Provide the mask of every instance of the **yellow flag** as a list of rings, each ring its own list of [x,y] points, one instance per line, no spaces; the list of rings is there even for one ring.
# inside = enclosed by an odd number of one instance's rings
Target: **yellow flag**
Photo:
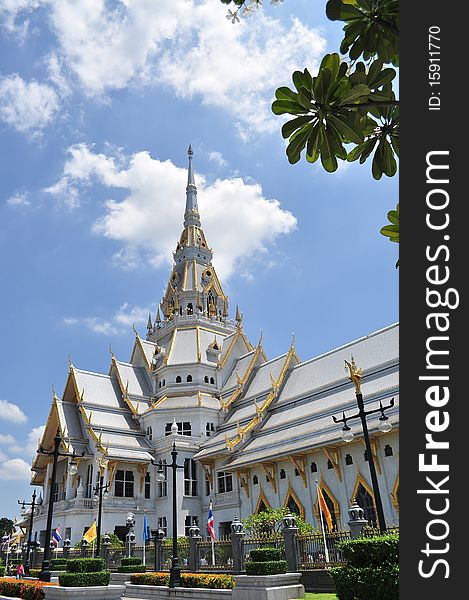
[[[324,518],[325,518],[329,531],[332,531],[332,516],[321,489],[319,485],[317,485],[318,498],[320,510],[322,510]]]
[[[86,532],[83,536],[83,539],[90,543],[97,538],[97,530],[96,521],[94,521],[92,525]]]

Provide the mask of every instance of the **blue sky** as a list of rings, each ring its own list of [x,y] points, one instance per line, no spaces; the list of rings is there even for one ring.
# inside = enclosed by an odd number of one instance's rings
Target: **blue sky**
[[[202,221],[225,292],[230,296],[232,314],[239,303],[249,337],[256,342],[262,328],[264,348],[270,358],[287,350],[294,331],[298,355],[305,360],[398,320],[397,248],[378,233],[397,200],[397,180],[373,181],[369,166],[342,165],[336,174],[326,174],[319,165],[288,164],[280,131],[282,121],[269,112],[275,88],[290,84],[291,71],[308,66],[314,73],[323,54],[337,50],[341,37],[340,25],[326,20],[323,1],[297,0],[270,7],[232,25],[225,17],[228,8],[213,0],[115,0],[0,0],[0,244],[2,325],[0,396],[0,516],[16,514],[16,499],[30,496],[29,464],[52,400],[52,384],[60,396],[67,376],[69,351],[76,367],[107,372],[110,342],[117,357],[128,361],[133,341],[132,322],[143,336],[148,310],[155,311],[170,271],[171,255],[182,227],[188,143],[193,146]]]

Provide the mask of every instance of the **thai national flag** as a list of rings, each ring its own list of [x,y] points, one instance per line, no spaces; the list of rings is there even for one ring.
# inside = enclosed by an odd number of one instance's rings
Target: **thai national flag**
[[[8,550],[10,541],[10,535],[6,536],[5,535],[5,539],[2,548],[3,551]]]
[[[208,514],[207,529],[210,536],[212,540],[215,540],[215,534],[214,519],[212,507],[212,503],[210,502],[209,510]]]
[[[56,545],[54,546],[58,546],[59,542],[63,539],[62,538],[60,534],[60,529],[61,528],[57,527],[52,537],[52,542]]]

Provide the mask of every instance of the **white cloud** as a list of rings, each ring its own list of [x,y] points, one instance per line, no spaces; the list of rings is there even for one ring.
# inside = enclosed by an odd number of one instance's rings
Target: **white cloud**
[[[215,163],[220,167],[224,167],[228,166],[228,162],[226,161],[221,153],[217,151],[213,151],[209,153],[208,157],[210,161]]]
[[[6,400],[0,399],[0,419],[1,419],[15,423],[24,423],[27,421],[27,417],[21,409],[15,404],[11,403]]]
[[[139,324],[146,323],[148,318],[149,310],[145,307],[135,306],[131,307],[128,303],[124,303],[114,315],[114,320],[119,323],[123,325],[130,326],[135,323],[135,324]]]
[[[140,0],[136,3],[125,0],[110,3],[105,0],[18,0],[16,8],[14,0],[2,1],[9,6],[3,12],[11,26],[16,17],[42,4],[47,7],[50,28],[58,41],[48,56],[49,77],[62,98],[69,94],[71,83],[79,86],[89,95],[103,100],[110,91],[141,85],[165,85],[181,98],[197,98],[205,105],[226,110],[244,138],[255,132],[266,132],[278,129],[278,119],[271,114],[270,105],[275,87],[289,83],[291,74],[295,69],[314,68],[325,47],[325,40],[317,30],[307,27],[297,18],[286,24],[260,10],[254,18],[234,26],[225,19],[226,7],[213,0]],[[57,107],[57,96],[52,89],[43,85],[42,96],[48,92],[48,110],[43,106],[42,118],[33,120],[42,127],[49,122]]]
[[[15,439],[11,434],[0,434],[0,444],[16,444],[16,440]]]
[[[90,330],[95,333],[107,336],[114,336],[121,335],[127,332],[129,327],[140,324],[146,324],[148,319],[149,307],[132,306],[127,303],[123,303],[110,319],[103,319],[95,316],[82,318],[76,317],[64,317],[63,323],[70,326],[83,324]]]
[[[28,15],[42,4],[45,4],[47,0],[0,0],[0,22],[2,26],[7,32],[16,34],[21,42],[23,42],[28,31],[29,24]],[[19,24],[16,20],[21,16],[23,19]]]
[[[27,82],[16,74],[0,78],[0,119],[18,131],[24,133],[37,134],[50,123],[59,108],[59,98],[53,88],[46,84],[39,83],[34,80]]]
[[[12,196],[7,199],[7,204],[11,206],[28,206],[31,204],[28,198],[28,194],[27,190],[22,192],[18,192],[16,193]]]
[[[26,452],[33,455],[36,451],[38,443],[42,438],[45,429],[45,425],[41,425],[30,430],[27,436],[26,444],[25,448]]]
[[[28,481],[31,477],[31,468],[29,464],[21,458],[14,458],[8,459],[2,461],[0,465],[0,481],[15,480],[23,480]]]
[[[92,178],[108,188],[118,188],[127,190],[128,196],[123,201],[111,200],[106,201],[106,213],[94,225],[94,232],[123,243],[125,250],[118,253],[117,262],[123,262],[128,256],[133,266],[148,262],[156,266],[172,263],[172,252],[181,229],[185,199],[184,192],[187,175],[186,168],[177,167],[170,161],[161,161],[151,158],[148,152],[139,152],[132,155],[124,167],[121,156],[118,161],[111,156],[94,153],[91,148],[82,143],[69,148],[70,157],[65,164],[63,177],[70,186],[90,185]],[[282,209],[278,200],[265,198],[260,185],[254,182],[245,182],[242,178],[218,179],[209,185],[202,176],[195,176],[199,191],[199,206],[205,231],[210,245],[215,249],[214,263],[221,277],[227,278],[232,274],[237,264],[247,263],[259,253],[264,253],[280,235],[289,233],[296,228],[296,218],[288,211]],[[136,258],[138,252],[140,260]]]

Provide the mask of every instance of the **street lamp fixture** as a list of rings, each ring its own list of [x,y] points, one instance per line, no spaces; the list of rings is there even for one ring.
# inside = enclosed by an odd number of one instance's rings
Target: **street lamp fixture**
[[[26,558],[24,566],[25,574],[29,576],[30,566],[30,559],[31,543],[32,545],[31,539],[32,535],[36,504],[36,490],[34,490],[32,496],[32,501],[28,503],[24,500],[22,501],[18,500],[17,502],[21,505],[23,511],[27,505],[31,507],[30,519],[28,537],[25,550],[26,554]]]
[[[366,417],[373,414],[381,413],[379,420],[378,429],[384,433],[390,432],[392,425],[384,412],[394,406],[394,398],[392,398],[386,407],[380,401],[379,408],[366,411],[364,407],[363,397],[361,391],[362,368],[357,370],[353,356],[351,362],[345,361],[346,368],[349,372],[349,378],[354,383],[358,410],[354,415],[347,416],[342,412],[342,418],[332,417],[334,423],[343,423],[341,439],[346,442],[350,442],[354,439],[354,435],[347,423],[356,419],[360,419],[363,432],[371,479],[377,514],[379,528],[382,533],[386,532],[386,525],[375,465],[371,445]]]
[[[64,438],[60,435],[60,429],[58,429],[54,440],[54,448],[50,451],[45,451],[41,444],[38,449],[39,454],[45,455],[53,457],[53,465],[49,492],[48,511],[45,534],[44,554],[42,564],[42,569],[38,577],[42,581],[50,582],[51,575],[50,568],[51,547],[47,542],[51,537],[52,519],[53,515],[54,497],[54,492],[56,481],[58,457],[71,457],[71,464],[76,463],[75,459],[85,455],[85,451],[79,454],[74,453],[62,453],[59,449]]]
[[[101,534],[102,512],[103,496],[105,499],[108,495],[109,483],[104,484],[104,474],[107,462],[101,461],[99,465],[100,471],[99,483],[93,488],[94,492],[94,496],[93,500],[98,503],[97,535],[96,550],[97,557],[100,555],[101,541]]]
[[[177,519],[178,515],[177,504],[177,469],[184,469],[184,465],[177,465],[178,452],[176,450],[176,444],[174,440],[171,454],[172,460],[170,464],[165,464],[161,462],[151,461],[153,465],[158,466],[157,476],[156,474],[157,481],[163,481],[166,479],[165,475],[170,468],[172,471],[172,518],[173,522],[172,539],[172,551],[169,586],[170,588],[179,587],[181,583],[181,570],[178,557],[177,534]],[[171,432],[173,436],[178,436],[178,428],[175,419],[171,428]]]

